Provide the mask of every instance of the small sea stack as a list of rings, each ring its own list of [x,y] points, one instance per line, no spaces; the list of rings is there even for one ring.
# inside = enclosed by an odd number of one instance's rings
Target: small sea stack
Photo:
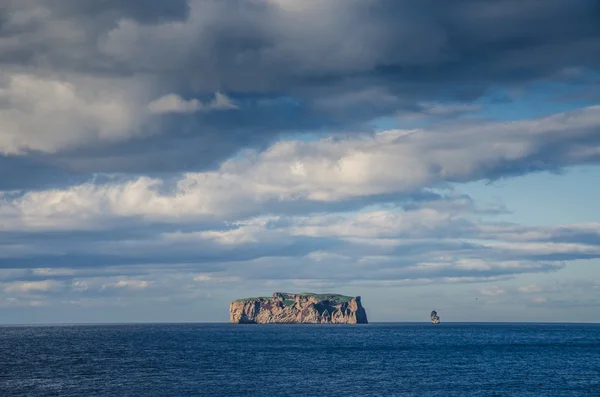
[[[433,324],[438,324],[440,323],[440,319],[435,310],[433,310],[430,315],[432,325]]]

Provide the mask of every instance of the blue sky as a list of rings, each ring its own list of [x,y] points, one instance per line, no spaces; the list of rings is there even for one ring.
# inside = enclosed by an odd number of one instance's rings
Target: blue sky
[[[0,323],[41,323],[227,321],[229,301],[245,296],[268,295],[275,291],[336,292],[362,296],[370,321],[426,321],[434,308],[444,321],[600,321],[600,166],[600,33],[598,4],[592,0],[550,0],[542,10],[533,2],[508,0],[437,2],[326,0],[203,0],[143,1],[33,0],[0,10],[0,300]]]

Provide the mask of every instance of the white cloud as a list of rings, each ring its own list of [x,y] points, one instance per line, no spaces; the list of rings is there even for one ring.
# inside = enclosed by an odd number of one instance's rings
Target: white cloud
[[[0,308],[7,307],[44,307],[49,305],[49,301],[44,301],[33,299],[22,299],[10,297],[0,301]]]
[[[107,259],[101,259],[108,251],[122,262],[141,257],[158,265],[181,266],[181,262],[188,262],[207,272],[198,274],[195,282],[232,282],[228,277],[245,277],[263,280],[288,275],[285,269],[302,269],[305,279],[312,279],[325,267],[342,283],[358,275],[373,282],[380,280],[414,280],[424,278],[440,280],[483,280],[493,276],[512,276],[524,273],[542,273],[562,269],[564,255],[580,258],[600,253],[598,247],[584,238],[600,227],[594,224],[564,225],[557,227],[527,227],[485,219],[475,219],[477,205],[463,206],[467,201],[458,194],[430,202],[423,201],[406,209],[387,206],[352,212],[287,216],[262,216],[234,222],[210,222],[187,225],[177,232],[178,225],[170,225],[165,229],[158,227],[151,236],[119,238],[117,229],[115,238],[108,241],[68,245],[70,254],[76,257],[100,255],[99,266]],[[120,279],[105,279],[72,288],[92,291],[110,288],[133,288],[137,284]],[[210,265],[216,261],[229,270],[237,266],[229,263],[245,263],[235,273],[217,274],[210,273]],[[561,236],[568,236],[571,241],[576,241],[579,235],[583,236],[580,243],[560,243]],[[136,206],[135,201],[115,200],[117,204]],[[39,248],[42,255],[48,251],[43,243]],[[47,270],[35,270],[38,275],[52,272]],[[272,264],[267,260],[274,255],[279,257]],[[142,196],[138,205],[149,204]],[[540,260],[539,255],[549,255],[548,260]],[[141,226],[139,220],[131,219],[134,225]],[[552,259],[552,254],[560,254],[560,258]],[[82,269],[75,273],[80,278]],[[55,273],[72,273],[67,270]]]
[[[505,293],[505,290],[497,286],[489,286],[491,287],[487,287],[481,288],[479,290],[480,294],[488,296],[493,296],[500,295]]]
[[[227,276],[215,274],[209,274],[203,273],[205,274],[198,274],[192,278],[196,282],[202,282],[214,284],[221,284],[238,283],[242,281],[242,278],[235,276]]]
[[[318,215],[305,218],[298,217],[296,222],[290,227],[290,234],[298,236],[323,237],[372,238],[398,237],[409,233],[412,238],[416,238],[428,236],[449,227],[460,218],[448,212],[443,212],[430,208],[425,208],[409,212],[394,210],[378,210],[359,213],[342,217],[338,215]]]
[[[168,94],[151,102],[148,106],[150,113],[156,114],[179,113],[194,113],[200,111],[225,110],[236,109],[238,108],[228,96],[217,91],[213,100],[207,104],[203,104],[200,100],[194,99],[186,100],[175,94]]]
[[[305,256],[310,260],[315,262],[332,261],[346,261],[351,258],[340,254],[324,251],[314,251]]]
[[[99,141],[122,141],[142,133],[139,129],[142,121],[142,113],[137,104],[138,99],[135,85],[129,81],[111,80],[97,78],[70,76],[71,80],[21,73],[8,73],[3,85],[0,81],[0,102],[5,105],[0,107],[0,153],[7,155],[23,154],[28,151],[37,151],[53,153],[66,148],[71,148]]]
[[[552,156],[559,162],[574,163],[588,161],[586,153],[579,144],[570,145],[570,141],[593,136],[600,125],[600,105],[531,121],[470,125],[444,132],[433,130],[387,131],[370,136],[349,137],[339,140],[325,139],[314,142],[285,141],[277,143],[262,153],[248,152],[224,163],[219,170],[183,174],[170,189],[162,189],[166,181],[156,178],[141,177],[128,181],[98,185],[89,183],[64,189],[30,192],[18,198],[5,197],[0,203],[0,212],[7,220],[3,228],[79,228],[100,227],[112,218],[132,217],[173,222],[189,222],[204,218],[231,220],[302,205],[307,202],[333,203],[339,201],[390,193],[407,194],[446,182],[484,179],[497,166],[512,162],[527,162],[529,157],[537,153],[541,145],[553,144],[563,151]]]
[[[68,276],[76,274],[74,269],[64,268],[35,268],[37,269],[32,269],[32,274],[36,276]]]
[[[57,281],[51,280],[46,280],[42,281],[18,281],[7,283],[2,284],[3,292],[10,293],[17,293],[40,292],[47,292],[55,290],[61,287],[61,283]]]
[[[238,109],[238,106],[226,95],[220,92],[216,92],[213,100],[208,104],[208,109],[213,110],[223,110]]]
[[[200,275],[196,275],[193,279],[195,281],[202,282],[211,281],[213,278],[214,277],[209,274],[198,274]]]
[[[81,280],[77,280],[72,282],[72,289],[76,291],[83,292],[88,290],[89,288],[89,284],[85,281]]]
[[[529,294],[534,293],[538,293],[544,290],[540,286],[535,284],[530,284],[532,285],[523,286],[519,287],[518,290],[519,291],[523,293]]]
[[[102,284],[102,289],[112,288],[125,289],[135,289],[133,290],[141,289],[145,289],[149,287],[150,283],[144,280],[128,279],[122,279],[112,283]]]
[[[148,106],[149,111],[154,114],[173,113],[193,113],[202,109],[202,105],[200,101],[196,99],[186,100],[175,94],[168,94],[151,102]]]
[[[584,244],[585,243],[564,243],[547,241],[539,242],[491,242],[487,244],[491,247],[504,250],[508,250],[520,253],[532,255],[543,255],[578,252],[578,253],[592,255],[600,255],[600,246]],[[575,224],[573,228],[578,228]]]

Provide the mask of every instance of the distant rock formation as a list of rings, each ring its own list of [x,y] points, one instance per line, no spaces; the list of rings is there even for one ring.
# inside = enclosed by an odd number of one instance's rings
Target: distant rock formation
[[[368,323],[366,312],[362,306],[360,296],[353,297],[336,294],[324,294],[304,293],[296,294],[275,292],[272,297],[262,297],[239,299],[230,303],[230,322],[237,324],[362,324]]]
[[[431,320],[432,324],[438,324],[440,323],[440,319],[435,310],[433,310],[430,315]]]

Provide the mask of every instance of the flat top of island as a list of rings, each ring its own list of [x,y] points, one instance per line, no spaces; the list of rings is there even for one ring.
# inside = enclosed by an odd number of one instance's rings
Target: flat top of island
[[[294,299],[298,296],[303,297],[312,297],[318,300],[333,300],[343,302],[348,302],[356,297],[347,296],[339,294],[331,293],[325,293],[319,294],[307,292],[297,293],[286,293],[276,292],[271,296],[255,297],[243,298],[234,300],[234,302],[248,302],[262,300],[287,299]]]

